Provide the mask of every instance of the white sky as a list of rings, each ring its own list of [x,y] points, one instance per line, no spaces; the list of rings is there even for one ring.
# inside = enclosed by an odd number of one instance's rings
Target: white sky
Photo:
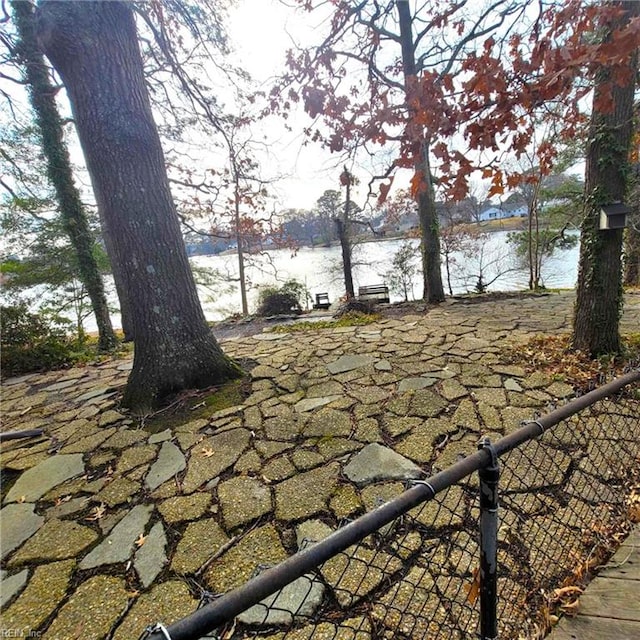
[[[273,78],[284,71],[286,50],[297,44],[306,46],[320,42],[327,20],[333,6],[328,2],[324,16],[316,11],[312,14],[286,6],[278,0],[238,0],[230,8],[227,26],[237,63],[251,74],[258,85],[267,91],[271,88]],[[278,175],[287,176],[270,186],[270,190],[277,198],[276,209],[293,208],[311,209],[326,189],[340,189],[339,180],[342,164],[340,156],[329,152],[316,143],[307,142],[301,129],[312,122],[300,107],[299,113],[287,121],[294,131],[287,131],[280,120],[274,117],[260,124],[269,143],[269,153],[260,159],[264,165],[264,177]],[[355,190],[352,197],[358,204],[363,205],[369,176],[365,169],[355,167],[354,172],[361,181],[360,191]],[[76,141],[72,138],[72,157],[78,162],[80,151]],[[396,180],[395,187],[409,181],[408,176]],[[78,175],[87,188],[86,176]]]
[[[271,87],[273,78],[285,71],[285,58],[287,50],[297,44],[304,46],[317,43],[322,39],[324,22],[333,7],[329,4],[323,16],[316,9],[311,16],[306,12],[286,6],[277,0],[240,0],[230,10],[228,29],[233,48],[242,67],[247,70],[261,87],[268,91]],[[274,117],[268,121],[267,136],[275,138],[269,162],[274,160],[281,174],[291,176],[280,181],[270,189],[277,195],[282,207],[311,209],[326,189],[340,190],[339,177],[342,170],[341,157],[322,148],[319,143],[306,143],[302,128],[311,124],[311,120],[300,107],[299,113],[287,122],[294,130],[288,133]],[[354,171],[363,184],[352,195],[353,200],[362,206],[366,196],[368,177],[364,169],[360,175],[356,167]]]

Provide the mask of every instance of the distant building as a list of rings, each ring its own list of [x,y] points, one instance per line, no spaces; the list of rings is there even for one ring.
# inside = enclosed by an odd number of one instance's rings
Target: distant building
[[[526,217],[528,214],[528,208],[525,204],[513,203],[499,206],[491,206],[481,211],[478,216],[479,222],[496,220],[514,217]]]
[[[479,221],[489,221],[503,218],[507,217],[504,213],[499,207],[492,206],[480,212],[478,216]]]
[[[526,217],[528,214],[528,205],[521,203],[505,203],[499,208],[506,214],[502,217]]]

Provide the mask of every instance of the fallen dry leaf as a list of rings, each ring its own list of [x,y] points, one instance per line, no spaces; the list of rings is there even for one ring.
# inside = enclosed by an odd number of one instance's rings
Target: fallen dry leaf
[[[480,590],[480,577],[479,568],[475,568],[473,572],[473,579],[471,583],[464,585],[464,588],[467,593],[467,601],[473,606],[477,600],[479,596]]]
[[[210,447],[205,447],[201,452],[202,456],[207,458],[211,457],[215,455],[215,451]]]
[[[90,515],[85,518],[85,520],[90,521],[95,521],[99,520],[105,516],[106,512],[106,506],[103,502],[99,505],[94,507]]]
[[[580,587],[574,586],[569,586],[553,590],[553,597],[558,600],[567,597],[573,597],[581,595],[584,591]]]
[[[138,538],[135,542],[135,545],[139,548],[144,545],[147,536],[145,536],[142,534],[140,534]]]
[[[565,614],[569,616],[573,616],[577,615],[579,606],[579,601],[577,598],[575,601],[565,604],[560,605],[560,610]]]
[[[236,620],[234,619],[230,627],[226,630],[225,630],[221,636],[221,640],[231,640],[235,632],[236,624]]]

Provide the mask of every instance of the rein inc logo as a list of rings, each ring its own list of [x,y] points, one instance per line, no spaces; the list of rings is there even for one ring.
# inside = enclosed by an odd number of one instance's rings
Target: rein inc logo
[[[0,628],[0,638],[40,638],[42,634],[40,631],[34,631],[27,627],[22,628]]]

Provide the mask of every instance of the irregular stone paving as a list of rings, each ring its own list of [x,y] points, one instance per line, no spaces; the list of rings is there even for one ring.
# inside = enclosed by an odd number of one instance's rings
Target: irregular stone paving
[[[539,297],[476,302],[452,301],[427,311],[417,305],[404,316],[387,317],[369,326],[284,334],[266,333],[223,343],[230,356],[255,360],[251,392],[243,404],[149,435],[137,420],[119,411],[118,398],[131,367],[131,360],[110,361],[91,366],[9,379],[2,384],[3,430],[44,428],[43,438],[2,443],[0,458],[3,473],[19,475],[1,502],[2,628],[36,632],[54,640],[79,637],[137,639],[147,624],[160,620],[168,625],[193,610],[203,589],[219,594],[244,583],[253,575],[328,535],[342,524],[398,495],[412,479],[420,479],[474,451],[480,433],[498,438],[574,391],[569,385],[503,360],[502,347],[522,343],[535,334],[568,332],[574,295],[567,292]],[[375,627],[387,639],[403,634],[420,638],[452,624],[452,614],[428,596],[435,588],[444,594],[453,575],[471,578],[478,545],[462,525],[478,512],[461,484],[326,563],[317,575],[308,575],[246,612],[239,621],[252,625],[269,624],[265,638],[283,638],[273,627],[295,618],[300,624],[287,639],[342,638],[369,640]],[[555,558],[567,550],[549,543],[577,530],[570,507],[592,499],[603,487],[586,456],[577,466],[558,444],[532,451],[521,474],[505,471],[513,492],[504,497],[501,560],[515,572],[500,583],[525,601],[528,589],[518,584],[519,566],[508,545],[538,536]],[[640,324],[640,294],[627,294],[622,327],[635,332]],[[543,490],[563,482],[575,469],[562,505]],[[312,618],[329,600],[338,609],[322,620]],[[532,576],[545,565],[532,548],[529,559]],[[632,421],[638,418],[637,403],[619,408]],[[574,430],[557,436],[573,443]],[[454,615],[468,621],[471,614],[462,609]],[[614,462],[605,480],[617,477]],[[463,637],[453,624],[449,637]]]

